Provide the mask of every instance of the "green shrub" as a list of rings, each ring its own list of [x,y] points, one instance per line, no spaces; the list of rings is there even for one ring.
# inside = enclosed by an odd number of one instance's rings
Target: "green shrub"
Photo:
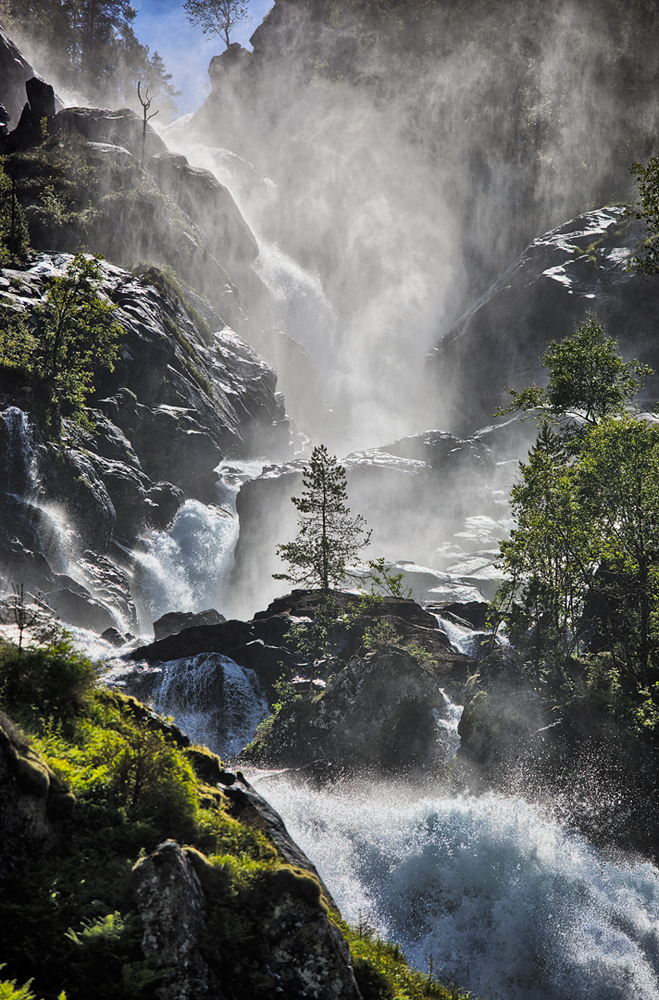
[[[69,642],[65,640],[50,646],[19,651],[14,647],[0,648],[0,703],[9,714],[14,716],[20,721],[28,721],[38,727],[45,719],[56,718],[60,724],[69,727],[75,718],[86,710],[96,683],[96,672],[90,660],[73,651]]]
[[[24,213],[15,194],[11,179],[4,168],[4,160],[0,158],[0,266],[7,267],[21,267],[25,262],[29,254],[30,246],[29,233]]]

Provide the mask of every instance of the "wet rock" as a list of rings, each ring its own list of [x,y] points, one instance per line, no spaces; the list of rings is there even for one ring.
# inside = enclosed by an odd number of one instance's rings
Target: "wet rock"
[[[539,752],[548,729],[558,718],[556,708],[533,688],[521,661],[511,649],[499,648],[481,661],[476,672],[472,673],[464,689],[464,707],[458,730],[461,740],[458,756],[459,764],[477,767],[479,776],[495,783],[503,783],[517,769],[523,768],[533,755]]]
[[[225,794],[230,803],[232,815],[244,823],[263,830],[285,862],[310,873],[320,882],[320,877],[314,865],[302,850],[291,837],[281,816],[244,777],[240,770],[235,773],[227,772],[220,780]]]
[[[225,617],[214,609],[209,609],[198,613],[188,612],[171,612],[162,616],[153,624],[155,639],[157,641],[179,633],[184,629],[204,625],[216,625],[226,621]]]
[[[450,604],[438,605],[430,609],[458,623],[466,623],[476,630],[484,630],[487,625],[488,614],[491,606],[485,602],[478,602],[475,601],[466,603],[455,602]]]
[[[127,641],[125,636],[120,633],[115,627],[109,627],[101,633],[101,638],[115,647],[120,647]]]
[[[227,75],[244,66],[251,60],[251,53],[238,43],[234,42],[230,44],[224,52],[211,58],[208,69],[212,90],[220,89],[226,81]]]
[[[422,664],[401,648],[386,646],[364,658],[353,657],[345,668],[331,676],[322,695],[312,700],[306,698],[286,704],[275,717],[270,733],[250,746],[244,757],[267,766],[293,767],[328,778],[341,773],[373,772],[381,774],[407,772],[436,774],[446,763],[446,748],[439,737],[437,721],[445,715],[447,702],[442,692],[442,668],[447,669],[448,661],[433,666],[428,660]],[[469,659],[453,653],[453,662],[461,666],[469,663]]]
[[[198,225],[208,234],[212,251],[229,272],[246,267],[257,257],[259,250],[255,240],[229,192],[210,171],[190,166],[185,155],[163,151],[148,161],[148,168],[156,180],[161,190],[167,195]]]
[[[159,968],[168,970],[166,981],[179,1000],[197,1000],[201,997],[221,997],[219,990],[209,991],[212,983],[208,967],[201,954],[202,941],[206,926],[206,901],[197,875],[184,850],[174,841],[166,841],[158,846],[153,853],[138,862],[133,869],[135,892],[143,928],[142,949],[145,958]]]
[[[68,589],[54,590],[44,595],[45,602],[51,607],[58,617],[71,624],[100,633],[115,626],[115,620],[107,609],[101,604],[90,597],[78,594]]]
[[[42,439],[35,419],[29,415],[30,399],[22,397],[17,407],[14,389],[0,384],[0,463],[5,474],[0,482],[0,574],[5,581],[22,580],[27,586],[49,592],[70,587],[55,587],[54,577],[64,562],[76,559],[87,574],[85,588],[95,601],[111,601],[100,631],[115,624],[116,612],[133,631],[137,624],[128,581],[127,551],[144,529],[167,530],[186,497],[217,503],[215,466],[228,455],[242,456],[262,446],[282,446],[289,441],[282,400],[276,392],[276,372],[230,330],[212,334],[197,315],[195,326],[175,291],[164,284],[157,286],[103,262],[103,291],[118,304],[116,316],[125,331],[114,372],[98,374],[94,429],[85,429],[63,420],[63,446]],[[27,311],[39,303],[49,276],[60,273],[72,257],[64,254],[43,255],[21,274],[20,294],[7,278],[7,296],[16,308]],[[222,321],[206,303],[205,321],[222,326]]]
[[[624,219],[624,206],[608,206],[585,214],[537,238],[443,337],[427,358],[427,369],[441,403],[442,416],[454,432],[463,435],[488,422],[497,408],[508,403],[505,386],[519,389],[544,377],[539,361],[550,339],[563,340],[590,310],[606,325],[608,334],[617,338],[625,360],[635,357],[659,371],[659,352],[654,334],[659,318],[659,306],[652,284],[626,270],[627,262],[642,233],[638,223]],[[659,390],[659,381],[651,379],[646,382],[643,400],[653,406]]]

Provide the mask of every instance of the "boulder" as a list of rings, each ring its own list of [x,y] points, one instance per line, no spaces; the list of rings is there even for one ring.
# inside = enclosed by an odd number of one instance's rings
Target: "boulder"
[[[196,613],[190,612],[171,612],[162,616],[153,623],[155,642],[179,633],[185,628],[189,628],[201,625],[215,625],[226,621],[225,617],[214,609],[208,610]]]
[[[194,744],[203,745],[225,759],[234,758],[252,738],[257,726],[269,713],[263,685],[255,671],[243,667],[230,657],[216,652],[205,652],[147,666],[142,663],[113,671],[113,682],[131,694],[147,702],[158,712],[174,718]]]
[[[209,247],[228,272],[247,267],[259,255],[258,245],[229,192],[210,171],[191,166],[184,155],[170,152],[162,152],[152,157],[148,163],[148,168],[162,191],[209,236]]]
[[[49,130],[54,133],[58,131],[76,133],[89,141],[124,146],[139,163],[142,159],[143,143],[143,121],[132,109],[125,108],[115,111],[100,108],[82,107],[67,107],[55,116]],[[167,147],[151,125],[147,124],[144,140],[144,159],[165,151]]]
[[[52,118],[56,113],[55,95],[53,87],[37,77],[33,76],[25,82],[27,98],[33,120],[40,122],[45,118]]]
[[[44,121],[52,120],[55,113],[55,96],[53,87],[35,76],[25,82],[27,97],[27,102],[24,106],[16,128],[8,134],[3,144],[3,153],[11,153],[18,150],[26,150],[38,145],[42,142],[44,134]]]
[[[62,620],[73,625],[100,633],[116,626],[116,621],[107,609],[100,603],[89,596],[84,596],[67,589],[59,589],[45,594],[44,599],[47,604],[56,614]]]
[[[130,660],[146,660],[151,662],[166,661],[193,656],[205,652],[224,652],[251,641],[254,637],[251,623],[233,619],[216,624],[200,625],[182,628],[179,632],[133,650],[129,655]]]
[[[333,778],[340,774],[370,773],[391,775],[403,773],[438,775],[448,762],[447,748],[440,736],[438,720],[445,717],[448,702],[442,691],[443,681],[442,665],[418,661],[402,648],[385,646],[363,658],[354,656],[346,667],[331,676],[322,696],[289,701],[275,716],[269,733],[255,741],[242,755],[247,759],[266,766],[297,768],[320,777]],[[466,665],[471,661],[454,653],[454,661]]]
[[[206,930],[206,902],[197,874],[186,853],[176,842],[170,840],[162,843],[148,856],[137,862],[133,869],[135,892],[143,930],[142,949],[145,959],[157,968],[166,970],[166,982],[178,1000],[197,1000],[201,997],[216,997],[220,1000],[222,995],[211,980],[211,975],[202,954],[203,937]]]

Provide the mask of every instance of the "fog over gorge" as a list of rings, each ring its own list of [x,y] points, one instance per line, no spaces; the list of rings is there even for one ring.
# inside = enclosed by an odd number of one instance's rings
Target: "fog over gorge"
[[[639,176],[659,153],[659,6],[651,0],[276,0],[246,46],[217,38],[208,94],[192,112],[176,113],[176,81],[198,74],[201,47],[167,66],[139,34],[140,16],[156,17],[157,4],[134,14],[124,1],[9,0],[0,6],[0,99],[10,119],[0,127],[0,891],[0,995],[10,999],[307,1000],[659,1000],[659,375],[659,267],[638,267],[650,209],[639,215]],[[320,558],[337,518],[353,544],[330,566]],[[307,576],[292,541],[311,552],[304,516],[323,534]],[[552,381],[564,365],[571,379],[563,399]],[[512,401],[547,420],[499,411]],[[303,506],[310,492],[322,516]]]
[[[304,288],[304,304],[288,302],[284,322],[302,327],[297,334],[328,378],[327,390],[339,432],[361,446],[372,446],[427,426],[447,427],[440,400],[428,396],[423,379],[423,357],[459,316],[532,238],[589,208],[633,195],[629,164],[646,153],[658,114],[650,82],[656,72],[656,53],[631,18],[587,4],[429,4],[380,15],[316,5],[278,3],[253,38],[255,54],[215,60],[211,95],[185,128],[173,127],[170,142],[185,151],[191,139],[206,146],[223,145],[250,161],[275,186],[270,192],[238,182],[235,197],[267,250],[256,268],[268,284],[268,248],[274,244],[319,280],[330,307],[316,300],[317,288]],[[626,56],[618,50],[634,34],[634,94],[624,86]],[[192,161],[212,166],[213,154],[199,149]]]

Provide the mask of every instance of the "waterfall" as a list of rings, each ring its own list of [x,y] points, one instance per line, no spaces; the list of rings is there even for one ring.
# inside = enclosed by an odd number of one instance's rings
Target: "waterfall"
[[[643,1000],[659,998],[659,872],[652,864],[608,857],[554,821],[549,813],[518,798],[495,794],[458,797],[420,792],[401,784],[364,785],[318,790],[291,782],[283,775],[251,776],[251,780],[284,817],[290,834],[314,862],[343,914],[350,923],[366,920],[382,935],[401,943],[411,964],[426,972],[431,954],[436,976],[446,982],[454,981],[487,1000]]]
[[[4,479],[3,492],[9,493],[22,499],[33,492],[36,486],[35,477],[35,458],[28,418],[22,410],[15,406],[11,406],[0,412],[0,420],[3,426],[0,435],[0,454],[2,458],[3,475]]]
[[[239,526],[235,514],[220,506],[207,506],[196,500],[186,500],[169,531],[151,531],[143,540],[143,550],[137,549],[133,554],[136,572],[135,595],[142,632],[148,632],[153,621],[169,611],[201,611],[213,606],[221,612],[224,599],[224,594]]]
[[[119,659],[114,659],[103,679],[112,686],[125,689],[163,715],[173,716],[177,725],[189,736],[193,743],[204,745],[225,759],[236,756],[253,737],[256,727],[269,713],[268,703],[255,672],[240,666],[228,657],[218,653],[204,653],[149,666],[142,664],[127,665]]]

